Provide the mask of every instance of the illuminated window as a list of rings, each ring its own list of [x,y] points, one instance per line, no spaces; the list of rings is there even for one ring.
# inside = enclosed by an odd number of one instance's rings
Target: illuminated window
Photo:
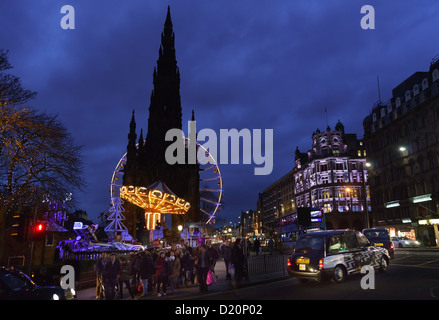
[[[360,158],[361,155],[361,150],[358,150],[358,153],[357,153]]]
[[[324,190],[323,193],[323,199],[329,199],[330,197],[330,195],[329,190]]]
[[[356,198],[358,197],[358,190],[356,189],[352,189],[351,192],[351,197]]]

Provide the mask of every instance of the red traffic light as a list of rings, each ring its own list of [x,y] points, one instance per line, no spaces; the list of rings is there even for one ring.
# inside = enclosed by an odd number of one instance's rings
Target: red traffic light
[[[38,222],[34,225],[32,235],[32,240],[36,241],[43,240],[45,239],[46,235],[47,228],[47,224],[44,222]]]

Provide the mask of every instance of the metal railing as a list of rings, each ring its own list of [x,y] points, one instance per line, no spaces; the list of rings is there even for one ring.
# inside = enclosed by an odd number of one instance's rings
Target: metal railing
[[[274,273],[281,273],[285,276],[287,271],[286,266],[288,255],[280,254],[272,254],[274,255],[266,254],[262,254],[258,256],[250,256],[247,260],[247,265],[249,278],[259,275],[263,274]]]

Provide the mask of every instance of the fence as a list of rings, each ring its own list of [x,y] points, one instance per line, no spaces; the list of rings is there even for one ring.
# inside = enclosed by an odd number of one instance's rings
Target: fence
[[[80,277],[77,290],[78,289],[81,289],[88,288],[92,287],[96,285],[96,275],[95,271],[88,271],[80,274]]]
[[[253,275],[254,276],[271,273],[280,273],[285,276],[287,272],[286,266],[288,255],[278,254],[268,255],[270,254],[263,254],[256,256],[252,256],[247,259],[248,274],[250,279]]]

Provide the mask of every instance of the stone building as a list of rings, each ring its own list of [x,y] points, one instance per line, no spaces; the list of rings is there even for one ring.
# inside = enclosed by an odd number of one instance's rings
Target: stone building
[[[269,234],[274,231],[276,219],[282,216],[295,212],[296,208],[294,198],[294,181],[292,171],[290,171],[259,194],[258,207],[258,211],[262,211],[260,213],[263,227],[262,229],[265,234]]]
[[[439,205],[439,59],[433,59],[428,71],[416,72],[401,83],[392,90],[392,97],[385,103],[380,102],[375,105],[370,113],[363,121],[365,143],[367,147],[367,160],[370,165],[370,181],[373,218],[374,225],[389,228],[392,235],[404,235],[421,240],[428,238],[431,245],[435,245],[438,239]]]

